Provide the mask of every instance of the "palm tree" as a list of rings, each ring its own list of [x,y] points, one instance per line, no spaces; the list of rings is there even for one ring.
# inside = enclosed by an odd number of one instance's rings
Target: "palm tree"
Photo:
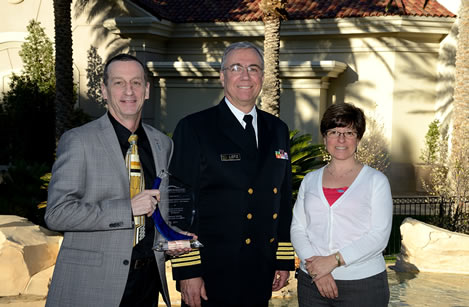
[[[53,0],[54,9],[55,37],[55,56],[56,62],[55,66],[56,82],[56,96],[55,100],[56,116],[56,139],[57,141],[64,132],[71,127],[70,121],[74,103],[73,66],[71,20],[71,4],[72,0]]]
[[[444,194],[450,202],[451,208],[448,216],[452,224],[450,230],[465,232],[469,231],[467,227],[469,216],[467,213],[463,213],[463,207],[469,196],[469,191],[468,187],[469,179],[469,157],[467,153],[469,149],[469,127],[467,124],[469,117],[469,89],[467,88],[469,65],[469,3],[465,0],[461,0],[460,3],[458,19],[458,34],[456,54],[454,90],[452,105],[453,110],[451,116],[452,123],[451,142],[451,149],[448,161],[443,161],[440,165],[447,163],[448,168],[444,171],[443,180],[440,185]],[[425,0],[423,8],[428,4],[429,0]],[[438,174],[438,168],[434,171]],[[433,177],[439,179],[437,175]]]
[[[468,80],[469,60],[469,4],[467,1],[463,0],[460,5],[459,14],[459,28],[455,68],[455,84],[454,89],[452,118],[453,122],[453,130],[451,140],[452,148],[452,152],[456,153],[461,150],[465,143],[469,143],[469,129],[468,125],[469,113],[469,89],[466,83]]]
[[[454,92],[452,106],[452,122],[451,147],[449,176],[454,190],[452,204],[452,210],[450,217],[455,221],[460,220],[464,204],[467,200],[469,192],[468,184],[469,180],[469,159],[467,152],[469,149],[469,129],[468,125],[469,115],[469,89],[467,88],[469,64],[469,4],[466,0],[462,0],[460,4],[458,20],[458,39],[456,52]],[[462,217],[465,221],[461,224],[467,225],[469,216],[463,214]]]
[[[285,7],[287,0],[261,0],[259,6],[263,13],[264,29],[264,57],[265,61],[264,74],[264,83],[261,103],[262,109],[278,117],[280,112],[280,91],[279,68],[280,31],[280,27],[281,19],[286,19],[286,14]]]

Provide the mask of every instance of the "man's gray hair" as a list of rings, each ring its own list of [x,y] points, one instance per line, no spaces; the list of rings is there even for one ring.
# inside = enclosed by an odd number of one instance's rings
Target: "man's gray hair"
[[[227,57],[229,53],[235,50],[242,49],[252,49],[257,52],[261,60],[261,67],[263,70],[264,66],[264,61],[263,52],[259,47],[252,43],[250,42],[244,41],[242,42],[238,42],[231,44],[227,47],[226,48],[223,55],[221,66],[221,72],[225,67],[225,62]]]

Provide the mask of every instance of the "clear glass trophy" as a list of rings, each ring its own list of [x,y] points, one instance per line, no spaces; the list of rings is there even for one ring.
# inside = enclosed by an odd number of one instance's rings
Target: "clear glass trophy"
[[[184,234],[190,229],[195,217],[195,209],[193,199],[193,191],[190,187],[171,175],[167,172],[163,172],[155,180],[153,188],[158,189],[163,177],[167,177],[169,181],[168,187],[163,190],[160,189],[162,197],[155,211],[152,216],[156,227],[165,240],[160,240],[153,246],[153,250],[160,252],[185,248],[197,249],[204,246],[198,240],[194,240],[192,236]],[[163,205],[167,213],[167,221],[165,221],[159,207]]]

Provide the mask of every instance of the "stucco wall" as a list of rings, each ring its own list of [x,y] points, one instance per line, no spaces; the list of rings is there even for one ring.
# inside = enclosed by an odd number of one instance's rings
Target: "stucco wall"
[[[445,92],[441,91],[444,70],[453,55],[441,46],[455,19],[446,18],[400,17],[396,16],[312,21],[286,21],[282,23],[280,59],[286,66],[280,69],[282,76],[281,117],[290,127],[313,135],[314,141],[321,142],[318,132],[319,120],[327,104],[349,102],[363,108],[369,116],[375,117],[383,127],[383,136],[393,159],[389,174],[394,194],[411,193],[415,187],[413,164],[417,163],[427,126],[439,110],[436,105],[445,101],[450,86],[446,85]],[[166,21],[161,21],[128,2],[120,2],[112,8],[89,6],[84,10],[73,9],[74,73],[79,90],[78,105],[96,118],[106,110],[87,99],[87,52],[91,45],[95,46],[103,60],[116,52],[132,52],[144,61],[156,66],[151,68],[153,76],[151,97],[144,110],[144,120],[167,132],[172,132],[181,117],[218,103],[223,94],[216,70],[205,70],[196,65],[191,69],[173,69],[160,75],[158,66],[170,66],[175,63],[219,63],[224,48],[230,41],[249,40],[262,45],[263,23],[183,24],[176,25]],[[5,1],[0,4],[0,74],[3,78],[3,85],[9,81],[4,77],[21,68],[21,61],[17,53],[24,38],[28,21],[33,18],[40,20],[49,36],[53,38],[53,19],[52,0],[25,0],[16,5]],[[319,67],[311,68],[309,73],[293,71],[290,64],[306,63],[313,66],[322,61],[333,61],[346,64],[346,71],[333,75]],[[170,75],[180,70],[180,75]]]
[[[21,59],[18,54],[21,44],[23,43],[27,33],[26,27],[31,19],[39,21],[46,30],[46,33],[52,40],[53,36],[53,18],[51,18],[52,6],[52,1],[14,0],[4,0],[0,5],[0,97],[2,97],[2,93],[9,89],[10,75],[14,72],[19,74],[23,66]]]

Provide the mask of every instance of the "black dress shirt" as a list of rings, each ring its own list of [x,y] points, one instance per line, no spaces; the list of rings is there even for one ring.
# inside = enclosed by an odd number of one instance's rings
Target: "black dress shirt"
[[[151,189],[155,178],[156,178],[155,165],[149,140],[140,122],[135,133],[138,137],[137,145],[138,147],[138,152],[144,174],[145,184],[145,189]],[[145,221],[145,237],[133,248],[132,259],[140,259],[142,258],[155,257],[152,249],[154,239],[155,231],[154,223],[151,217],[146,216]],[[121,124],[108,112],[108,115],[116,133],[124,158],[130,145],[128,138],[133,133]]]

